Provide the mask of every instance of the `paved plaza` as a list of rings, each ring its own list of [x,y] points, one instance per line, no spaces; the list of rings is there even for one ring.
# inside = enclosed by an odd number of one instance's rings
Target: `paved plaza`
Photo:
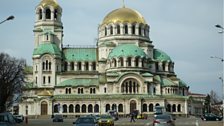
[[[223,126],[223,121],[203,121],[199,118],[195,118],[193,117],[191,118],[177,118],[176,121],[176,126]],[[29,119],[28,124],[22,123],[17,126],[73,126],[73,122],[77,119],[64,119],[64,122],[55,122],[53,123],[51,119]],[[150,118],[146,120],[140,119],[136,120],[136,122],[130,122],[130,119],[128,118],[121,118],[117,121],[115,121],[115,126],[152,126],[153,118]]]

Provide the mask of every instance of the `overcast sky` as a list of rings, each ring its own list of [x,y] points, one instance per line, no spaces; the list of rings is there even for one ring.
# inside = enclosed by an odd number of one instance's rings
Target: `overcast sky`
[[[162,50],[168,54],[175,63],[175,72],[177,76],[187,83],[190,87],[190,91],[197,93],[202,93],[206,94],[213,90],[217,92],[220,97],[222,94],[222,86],[220,78],[223,74],[223,64],[221,60],[209,58],[212,56],[223,57],[223,34],[219,34],[218,29],[214,27],[215,24],[219,24],[223,26],[223,0],[125,0],[125,5],[140,12],[150,26],[150,37],[155,47]],[[35,15],[35,7],[39,4],[40,0],[1,0],[0,7],[0,20],[3,20],[9,16],[14,15],[16,19],[4,23],[0,25],[0,52],[4,52],[8,53],[12,56],[26,59],[28,64],[32,66],[32,54],[34,46],[34,35],[32,31],[34,27]],[[122,7],[122,0],[57,0],[63,9],[62,20],[64,27],[64,44],[77,45],[94,45],[97,37],[97,28],[107,14],[113,10]]]

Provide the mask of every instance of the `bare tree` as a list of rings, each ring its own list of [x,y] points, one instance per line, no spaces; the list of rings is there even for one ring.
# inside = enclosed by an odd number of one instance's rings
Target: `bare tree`
[[[24,81],[24,75],[23,70],[25,66],[25,60],[19,59],[13,58],[15,57],[10,57],[8,54],[4,53],[0,53],[0,112],[4,112],[5,111],[16,101],[18,96],[17,94],[21,94]]]

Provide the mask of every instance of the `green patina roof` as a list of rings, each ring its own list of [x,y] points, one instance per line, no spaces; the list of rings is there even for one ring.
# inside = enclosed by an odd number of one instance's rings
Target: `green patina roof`
[[[54,55],[61,56],[61,54],[60,50],[56,44],[50,43],[43,43],[45,44],[41,44],[36,48],[34,50],[33,55],[37,55],[50,54]]]
[[[96,86],[99,84],[98,78],[75,78],[67,80],[66,80],[58,84],[56,87],[63,87],[70,86],[74,87],[83,86],[83,87]]]
[[[172,61],[170,57],[164,52],[158,49],[154,49],[154,58],[155,60],[164,61]]]
[[[182,87],[187,87],[187,85],[184,81],[180,80],[179,82],[179,86]]]
[[[142,49],[137,46],[133,44],[124,44],[120,45],[116,47],[110,52],[109,57],[111,59],[117,57],[115,58],[122,57],[127,57],[132,56],[130,57],[135,57],[139,56],[140,57],[146,57],[146,55]]]
[[[162,77],[158,75],[154,76],[154,79],[160,82],[161,86],[176,86],[178,85],[174,83],[171,79],[164,77]]]
[[[66,62],[67,61],[96,61],[97,59],[97,52],[96,48],[67,48],[63,50]]]
[[[31,66],[26,66],[24,69],[24,73],[27,74],[32,74],[33,72],[33,67]]]
[[[147,77],[151,77],[154,76],[150,73],[143,73],[142,76]]]
[[[106,74],[107,76],[118,77],[119,75],[119,73],[115,72],[110,72]]]

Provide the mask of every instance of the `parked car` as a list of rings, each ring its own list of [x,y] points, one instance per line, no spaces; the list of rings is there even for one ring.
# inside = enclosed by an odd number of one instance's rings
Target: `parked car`
[[[24,116],[22,115],[14,115],[15,119],[17,123],[20,123],[24,121]]]
[[[73,121],[74,126],[99,126],[98,123],[94,117],[86,116],[84,117],[79,117],[74,123]]]
[[[218,116],[212,113],[204,113],[206,114],[202,115],[201,119],[205,121],[220,121],[224,118],[222,116]]]
[[[0,126],[12,126],[7,122],[0,122]]]
[[[16,121],[14,117],[11,113],[7,112],[3,113],[0,113],[0,123],[1,121],[2,125],[11,126],[15,126],[16,125]]]
[[[103,125],[108,126],[114,126],[114,120],[112,116],[105,114],[101,115],[100,114],[100,119],[98,120],[99,126],[105,126]]]
[[[54,115],[53,120],[53,122],[63,122],[63,116],[61,115]]]
[[[165,114],[162,114],[158,115],[154,118],[153,125],[154,126],[175,126],[175,121],[172,116],[173,115]]]
[[[115,121],[119,119],[118,114],[119,113],[115,110],[109,110],[108,113],[114,120]]]

